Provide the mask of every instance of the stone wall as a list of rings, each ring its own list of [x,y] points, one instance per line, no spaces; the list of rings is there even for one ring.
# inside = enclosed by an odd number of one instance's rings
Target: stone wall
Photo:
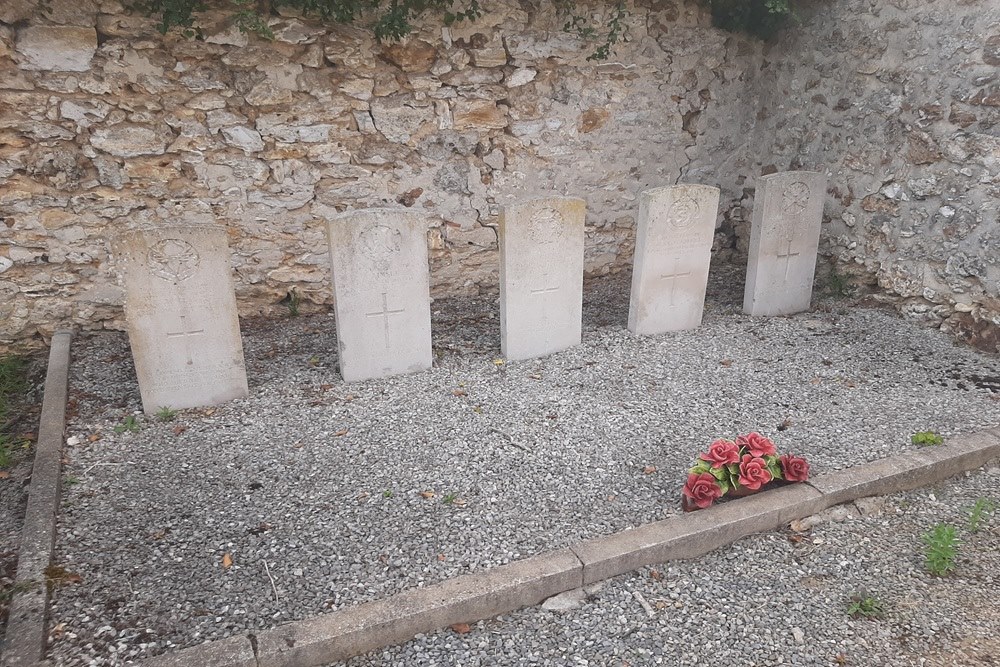
[[[986,350],[1000,351],[1000,69],[1000,4],[995,0],[838,0],[810,3],[795,26],[763,53],[762,71],[753,81],[748,98],[758,110],[754,172],[800,168],[826,170],[831,177],[821,252],[840,262],[840,272],[852,271],[872,278],[885,297],[907,314],[945,328]]]
[[[292,15],[273,19],[274,42],[243,35],[226,23],[224,12],[206,15],[199,26],[203,40],[158,34],[153,19],[126,12],[116,0],[50,0],[44,14],[33,0],[3,0],[0,17],[0,348],[38,343],[59,326],[122,328],[122,293],[107,238],[122,228],[182,221],[218,222],[228,229],[241,313],[281,314],[293,288],[313,308],[328,308],[331,296],[323,221],[336,210],[374,206],[408,206],[431,216],[432,291],[436,296],[497,289],[498,265],[495,226],[500,205],[535,194],[554,193],[585,197],[588,203],[586,265],[589,276],[629,269],[638,191],[679,181],[717,185],[723,189],[717,257],[744,260],[756,176],[784,169],[813,168],[831,175],[821,251],[838,270],[878,286],[882,300],[989,350],[1000,345],[1000,10],[996,0],[809,0],[787,31],[767,44],[715,30],[697,1],[671,0],[630,7],[627,38],[610,63],[587,62],[588,45],[563,31],[549,4],[492,0],[480,21],[446,28],[430,21],[402,44],[380,45],[361,27],[325,27]]]
[[[496,224],[500,205],[542,192],[582,196],[588,201],[586,271],[593,276],[630,266],[638,191],[683,180],[723,186],[725,201],[739,201],[746,178],[755,111],[742,96],[759,66],[761,44],[716,30],[696,2],[657,2],[654,10],[631,6],[627,38],[611,63],[587,62],[591,47],[563,31],[555,13],[511,0],[491,0],[483,19],[447,28],[430,21],[402,44],[380,45],[361,27],[324,27],[292,15],[273,19],[274,42],[244,35],[226,23],[224,11],[202,17],[201,41],[157,33],[154,19],[126,12],[116,0],[52,0],[43,14],[32,0],[3,0],[0,17],[0,345],[36,343],[60,326],[121,328],[123,294],[107,238],[120,229],[182,221],[215,221],[228,227],[241,314],[280,314],[292,288],[310,305],[331,303],[324,219],[339,210],[375,206],[409,206],[431,215],[432,292],[437,295],[496,290],[498,279]]]

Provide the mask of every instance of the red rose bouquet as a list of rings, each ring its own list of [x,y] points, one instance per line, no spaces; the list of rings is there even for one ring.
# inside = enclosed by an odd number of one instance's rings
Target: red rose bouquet
[[[685,510],[709,507],[716,500],[727,494],[741,495],[749,491],[756,491],[776,480],[784,480],[788,482],[799,482],[808,480],[809,465],[805,458],[792,455],[779,455],[773,442],[758,433],[754,432],[739,436],[735,440],[719,439],[712,443],[707,451],[700,454],[695,464],[689,471],[688,479],[682,491]]]

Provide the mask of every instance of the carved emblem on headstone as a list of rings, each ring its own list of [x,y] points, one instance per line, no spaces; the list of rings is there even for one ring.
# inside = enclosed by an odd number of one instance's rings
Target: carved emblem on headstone
[[[667,223],[672,227],[678,229],[684,229],[689,227],[698,219],[698,215],[700,211],[700,206],[697,200],[688,195],[679,195],[673,202],[668,214]]]
[[[562,215],[555,209],[546,207],[540,209],[533,214],[530,220],[530,234],[532,238],[536,243],[543,244],[554,243],[564,236],[564,228]]]
[[[810,190],[806,183],[800,181],[796,181],[789,184],[785,189],[782,196],[781,210],[785,213],[793,215],[801,214],[807,208],[810,195]]]
[[[381,273],[386,273],[392,263],[392,254],[400,252],[401,246],[401,232],[384,225],[374,225],[360,234],[359,242],[365,256],[371,263],[374,269]]]
[[[148,252],[149,267],[152,274],[162,279],[174,282],[180,282],[191,278],[195,273],[200,262],[200,256],[194,247],[188,242],[178,239],[163,239],[154,244]]]

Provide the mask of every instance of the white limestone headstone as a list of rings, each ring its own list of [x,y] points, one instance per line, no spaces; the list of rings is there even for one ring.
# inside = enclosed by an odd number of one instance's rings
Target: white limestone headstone
[[[335,298],[335,314],[341,375],[347,382],[425,370],[432,367],[429,279],[426,218],[419,212],[395,209],[366,209],[346,213],[327,221]]]
[[[637,334],[651,334],[695,328],[699,326],[702,320],[720,193],[718,188],[702,185],[679,185],[653,189],[641,193],[628,321],[628,329]]]
[[[122,232],[112,242],[115,255],[121,261],[126,293],[126,320],[144,411],[150,415],[162,408],[179,409],[219,404],[249,394],[225,227],[213,225],[177,225]]]
[[[501,349],[506,359],[517,360],[542,356],[566,349],[581,342],[582,328],[582,295],[584,250],[585,201],[576,198],[553,197],[529,200],[505,208],[500,217]]]
[[[827,181],[825,174],[806,171],[774,173],[758,180],[753,214],[744,302],[744,312],[753,315],[785,315],[805,311],[810,307]]]

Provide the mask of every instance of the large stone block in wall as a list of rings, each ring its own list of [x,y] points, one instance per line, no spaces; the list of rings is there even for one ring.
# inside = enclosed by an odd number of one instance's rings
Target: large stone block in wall
[[[15,49],[20,56],[20,68],[28,70],[55,71],[88,71],[91,60],[98,47],[96,30],[92,27],[54,26],[31,26],[21,29],[18,33]]]
[[[36,4],[37,0],[3,0],[0,4],[0,23],[4,23],[11,25],[29,19],[37,8]]]
[[[165,135],[150,127],[135,125],[121,124],[108,127],[103,127],[95,131],[91,137],[91,143],[93,147],[115,156],[122,157],[135,157],[143,155],[159,155],[164,153],[169,140]]]

